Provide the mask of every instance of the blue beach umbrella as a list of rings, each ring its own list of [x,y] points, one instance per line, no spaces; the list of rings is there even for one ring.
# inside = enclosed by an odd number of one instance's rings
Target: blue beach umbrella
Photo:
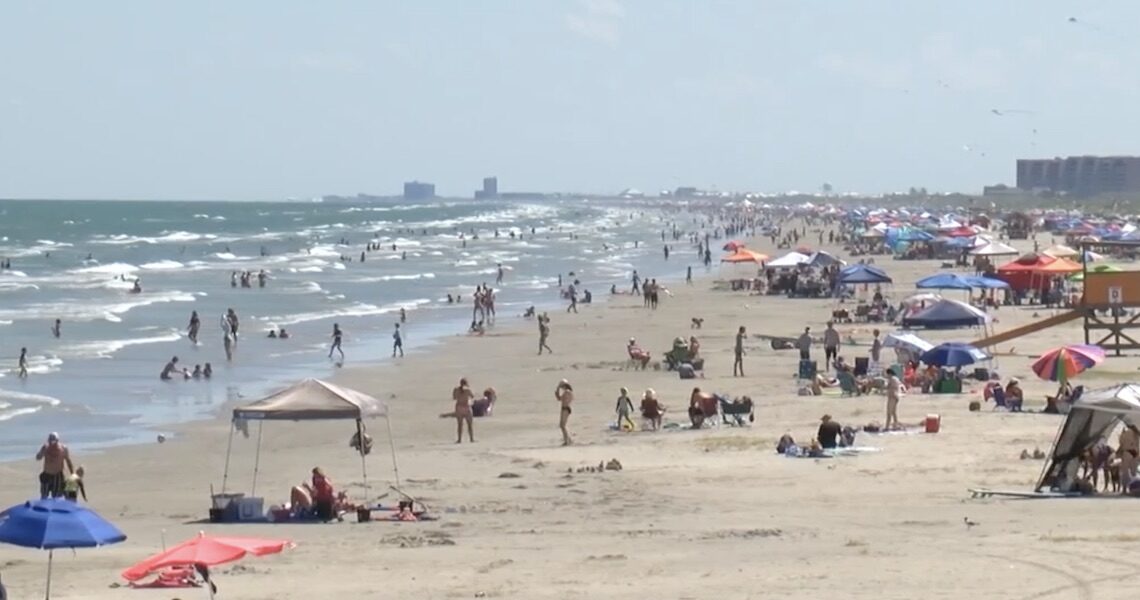
[[[87,548],[123,542],[127,538],[119,529],[94,512],[71,501],[60,499],[43,499],[23,503],[9,508],[0,513],[0,542],[23,547],[49,550],[49,556],[45,599],[50,597],[53,550],[61,548]]]
[[[925,364],[943,367],[957,367],[969,365],[979,361],[987,360],[991,357],[985,352],[971,345],[963,343],[943,343],[923,353],[920,358]]]

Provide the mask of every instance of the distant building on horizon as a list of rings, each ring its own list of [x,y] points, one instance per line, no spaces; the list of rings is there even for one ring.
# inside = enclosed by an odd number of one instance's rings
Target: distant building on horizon
[[[1093,196],[1112,193],[1140,193],[1140,156],[1074,156],[1048,159],[1020,159],[1016,161],[1016,184],[1018,189],[1030,191],[1048,191],[1083,196]]]
[[[403,188],[403,197],[408,200],[421,200],[432,199],[436,197],[435,185],[430,183],[415,181],[405,182]]]
[[[483,178],[483,186],[481,190],[477,190],[474,195],[476,199],[495,199],[499,197],[497,177],[492,176]]]

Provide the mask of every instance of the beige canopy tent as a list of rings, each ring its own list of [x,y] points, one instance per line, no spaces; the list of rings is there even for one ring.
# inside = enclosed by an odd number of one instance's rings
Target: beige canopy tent
[[[1019,253],[1017,249],[998,241],[993,241],[983,246],[977,247],[968,253],[975,256],[995,256],[1016,255]]]
[[[362,471],[366,490],[368,483],[365,457],[368,452],[363,421],[368,418],[384,417],[387,424],[389,442],[396,485],[399,486],[398,466],[387,404],[376,398],[358,391],[316,379],[308,378],[257,401],[234,408],[230,439],[227,449],[222,487],[225,494],[228,477],[233,435],[243,422],[258,421],[257,446],[254,465],[253,492],[255,492],[260,455],[262,426],[265,421],[355,420],[357,428],[357,449],[360,454]]]
[[[1074,258],[1080,256],[1080,251],[1065,245],[1059,244],[1046,249],[1043,253],[1054,258]]]

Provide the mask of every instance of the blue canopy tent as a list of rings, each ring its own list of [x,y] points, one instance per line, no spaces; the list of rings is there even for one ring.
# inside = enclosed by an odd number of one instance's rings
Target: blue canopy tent
[[[994,278],[982,276],[962,276],[973,288],[986,289],[1010,289],[1010,286],[1008,282]]]
[[[965,277],[956,273],[939,273],[919,280],[915,284],[917,288],[924,289],[944,289],[969,290],[973,287]]]
[[[892,279],[887,273],[880,268],[872,265],[860,264],[855,264],[840,270],[838,280],[839,284],[870,284],[891,283]]]
[[[990,322],[990,317],[980,310],[960,301],[948,299],[943,299],[918,313],[903,319],[902,324],[904,328],[921,327],[928,329],[945,329],[974,326],[983,326]]]

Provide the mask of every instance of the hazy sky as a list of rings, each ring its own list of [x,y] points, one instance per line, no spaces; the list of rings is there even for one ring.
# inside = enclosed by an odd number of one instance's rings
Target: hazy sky
[[[816,190],[827,181],[838,191],[876,192],[918,186],[941,190],[978,190],[983,183],[1012,182],[1015,157],[1092,153],[1140,153],[1140,42],[1135,42],[1140,5],[1136,0],[970,0],[416,0],[302,1],[6,0],[0,4],[0,197],[272,199],[338,193],[397,193],[403,180],[434,181],[442,195],[469,195],[484,175],[499,175],[501,190],[655,191],[680,185],[768,191]]]

